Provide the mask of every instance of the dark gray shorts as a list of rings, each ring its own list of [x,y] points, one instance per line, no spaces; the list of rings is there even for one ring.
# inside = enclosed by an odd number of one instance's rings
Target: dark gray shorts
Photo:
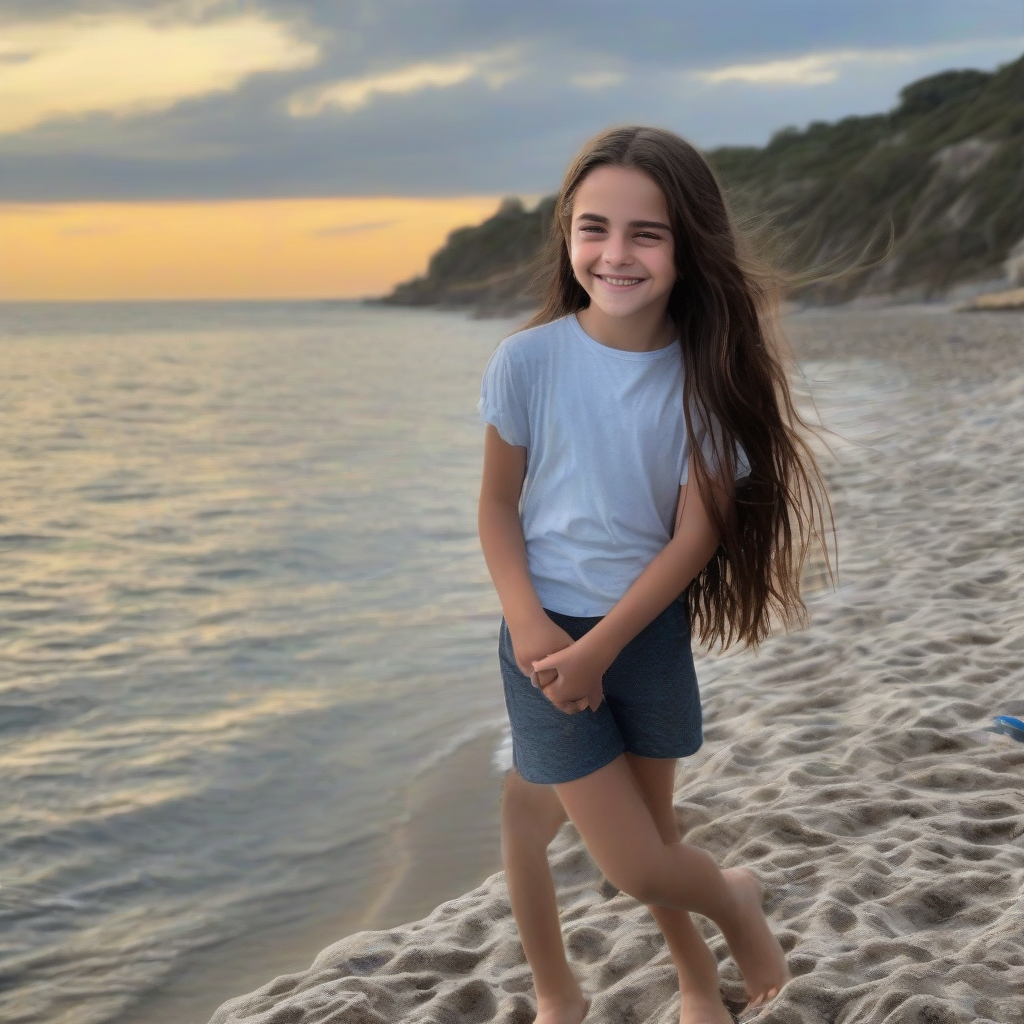
[[[694,754],[702,744],[702,721],[699,692],[691,651],[690,626],[685,597],[680,597],[624,647],[603,678],[605,699],[598,710],[567,714],[559,710],[516,666],[509,630],[503,618],[499,634],[499,659],[513,742],[513,764],[526,781],[544,784],[564,783],[592,773],[625,752],[652,758],[679,758]],[[575,640],[587,633],[602,617],[574,617],[544,609],[547,615]]]

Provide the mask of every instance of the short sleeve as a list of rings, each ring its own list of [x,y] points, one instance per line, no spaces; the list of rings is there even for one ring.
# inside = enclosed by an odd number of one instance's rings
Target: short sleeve
[[[494,425],[502,439],[511,445],[529,447],[529,427],[527,395],[525,376],[514,362],[508,344],[504,341],[493,353],[483,373],[478,409],[484,422]]]
[[[694,426],[699,438],[702,454],[714,474],[718,471],[718,461],[716,455],[716,447],[713,441],[711,431],[701,424],[698,418],[694,416]],[[734,478],[737,483],[750,475],[751,469],[746,452],[742,445],[735,442],[735,461]],[[690,446],[687,444],[680,481],[681,485],[686,485],[688,478]],[[713,419],[712,423],[716,433],[720,430],[717,419]],[[719,447],[721,447],[721,439],[719,434]]]

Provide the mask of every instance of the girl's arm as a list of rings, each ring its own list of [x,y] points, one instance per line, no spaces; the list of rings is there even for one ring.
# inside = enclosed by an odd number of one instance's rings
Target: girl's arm
[[[572,644],[571,638],[547,616],[543,609],[529,574],[525,545],[519,513],[519,501],[526,471],[526,448],[507,444],[492,424],[487,424],[485,432],[484,460],[478,517],[478,529],[484,557],[500,601],[520,669],[528,676],[532,673],[531,662]]]
[[[719,546],[720,537],[697,486],[692,465],[687,484],[681,486],[674,535],[668,543],[648,565],[609,613],[590,632],[592,647],[611,663],[626,644],[676,599],[705,567]],[[720,515],[724,518],[732,513],[734,487],[718,479],[714,488]]]
[[[478,529],[484,557],[500,601],[504,616],[511,632],[541,616],[545,616],[529,575],[524,541],[519,513],[519,500],[525,478],[526,448],[507,444],[492,424],[486,424],[483,469],[478,514]]]
[[[607,615],[567,651],[563,651],[534,663],[538,673],[556,669],[558,679],[545,687],[546,694],[561,705],[585,697],[593,711],[599,706],[602,697],[600,679],[625,645],[676,599],[707,564],[720,543],[719,535],[695,482],[692,463],[687,484],[681,486],[673,537],[648,565]],[[718,480],[714,489],[722,517],[732,514],[733,484]]]

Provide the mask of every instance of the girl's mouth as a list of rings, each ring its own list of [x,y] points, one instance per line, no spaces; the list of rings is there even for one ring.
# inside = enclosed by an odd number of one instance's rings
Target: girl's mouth
[[[617,287],[629,287],[637,284],[643,281],[643,278],[634,277],[603,275],[595,275],[599,279],[610,286]]]

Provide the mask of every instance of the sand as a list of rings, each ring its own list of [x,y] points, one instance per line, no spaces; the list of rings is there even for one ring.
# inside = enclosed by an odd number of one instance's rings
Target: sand
[[[1024,1023],[1024,745],[983,731],[997,713],[1024,715],[1024,318],[1019,314],[878,311],[803,314],[790,318],[789,331],[808,368],[823,420],[843,431],[827,466],[840,536],[840,587],[811,595],[811,626],[768,641],[760,651],[699,659],[706,720],[706,745],[679,768],[675,803],[688,840],[707,848],[723,866],[749,865],[764,884],[766,911],[785,949],[794,979],[756,1018],[765,1024],[952,1024],[958,1022]],[[224,1003],[210,1024],[459,1024],[532,1021],[532,989],[500,873],[414,923],[352,934],[322,951],[309,968]],[[594,1000],[588,1023],[675,1021],[680,1007],[674,971],[662,938],[645,908],[603,881],[569,824],[551,846],[567,948],[582,985]],[[733,1011],[743,1004],[742,979],[711,922],[696,918],[720,962],[721,989]]]

